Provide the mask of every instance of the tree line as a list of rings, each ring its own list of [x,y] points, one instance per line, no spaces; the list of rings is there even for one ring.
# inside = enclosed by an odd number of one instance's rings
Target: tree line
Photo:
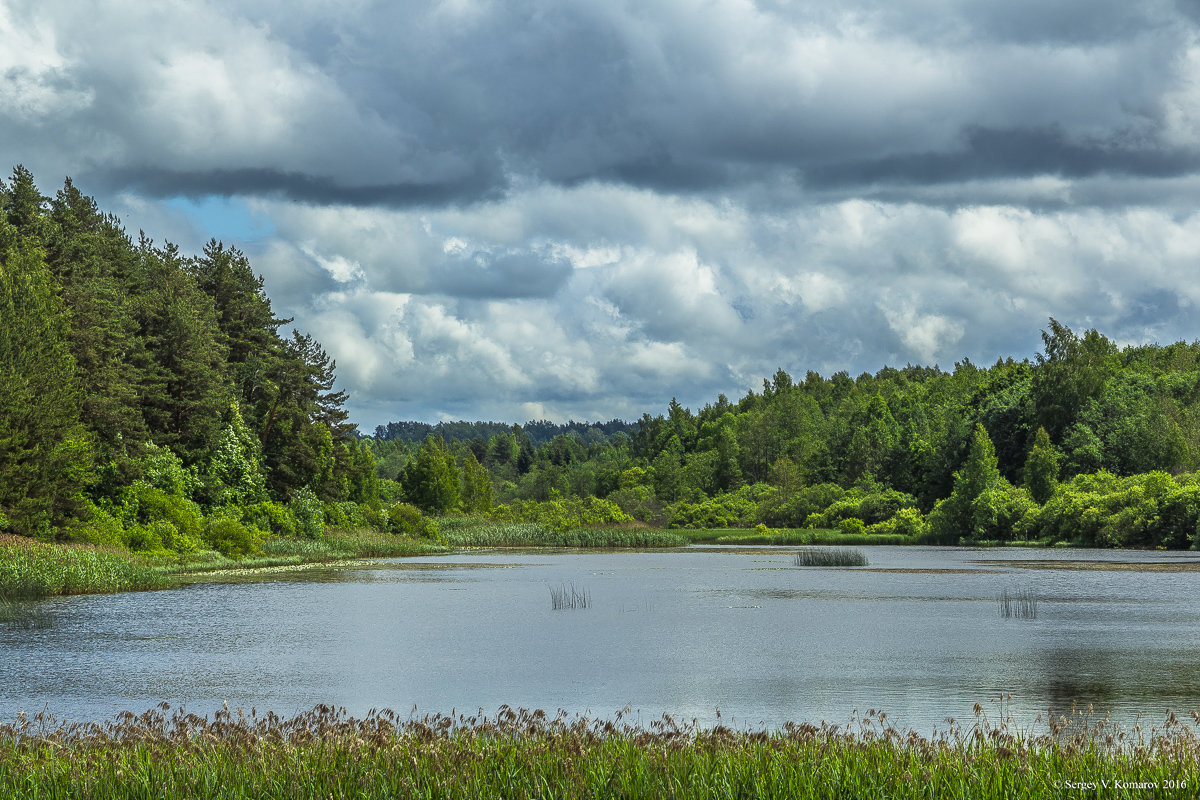
[[[896,534],[937,542],[1029,540],[1066,541],[1092,545],[1187,547],[1199,544],[1200,478],[1200,342],[1120,347],[1094,329],[1078,334],[1053,318],[1042,333],[1043,351],[1032,360],[1002,359],[985,368],[964,359],[951,370],[913,364],[852,377],[843,371],[827,377],[810,371],[799,381],[782,369],[734,403],[723,395],[695,412],[673,400],[664,414],[644,414],[632,429],[587,443],[569,430],[536,447],[520,426],[483,438],[447,442],[433,435],[422,446],[447,450],[458,463],[477,462],[491,477],[495,501],[507,508],[579,498],[603,498],[629,517],[669,527],[839,527],[849,532]],[[420,452],[417,445],[377,441],[382,477],[412,481],[405,465]]]
[[[334,390],[335,364],[318,342],[279,319],[244,254],[213,240],[194,256],[127,231],[68,180],[52,197],[41,194],[28,170],[18,166],[0,189],[0,532],[51,540],[76,540],[173,555],[215,549],[232,556],[252,552],[266,536],[320,536],[325,524],[428,535],[437,529],[426,514],[464,513],[543,522],[552,527],[635,520],[662,527],[818,527],[932,542],[1031,540],[1117,546],[1186,547],[1200,545],[1200,342],[1120,348],[1095,329],[1077,333],[1051,318],[1034,360],[1003,359],[985,368],[964,359],[950,370],[913,364],[872,373],[792,376],[782,369],[735,402],[722,395],[695,411],[673,400],[663,413],[607,423],[391,423],[362,438],[348,420],[344,393]]]

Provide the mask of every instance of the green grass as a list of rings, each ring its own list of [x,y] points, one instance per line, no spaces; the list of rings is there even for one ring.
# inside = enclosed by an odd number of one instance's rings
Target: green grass
[[[623,524],[581,528],[559,532],[537,523],[517,522],[504,522],[481,518],[460,518],[439,520],[439,541],[453,547],[560,547],[583,548],[670,548],[686,546],[688,540],[674,532],[658,531],[642,525]]]
[[[126,553],[83,546],[49,544],[11,536],[0,537],[0,598],[9,601],[40,598],[57,595],[120,592],[141,589],[161,588],[169,583],[161,571],[138,562]]]
[[[1189,797],[1200,781],[1200,751],[1195,726],[1170,718],[1159,728],[1116,732],[1102,723],[1074,729],[1067,720],[1051,724],[1049,733],[1034,735],[979,717],[971,724],[929,738],[895,728],[874,711],[844,727],[789,724],[774,732],[743,732],[721,727],[701,729],[665,717],[645,727],[503,708],[495,717],[429,717],[405,720],[386,710],[356,721],[326,705],[291,720],[222,711],[212,720],[170,711],[165,705],[139,716],[128,714],[107,725],[62,726],[42,714],[0,727],[0,797],[127,798],[493,798],[928,798]],[[1081,790],[1076,784],[1107,781],[1108,789]]]

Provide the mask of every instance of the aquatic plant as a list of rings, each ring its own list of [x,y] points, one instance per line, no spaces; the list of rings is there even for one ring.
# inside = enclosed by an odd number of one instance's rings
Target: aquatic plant
[[[1038,614],[1038,596],[1030,590],[1021,590],[1011,594],[1006,588],[997,598],[1000,614],[1002,618],[1036,619]]]
[[[549,586],[553,610],[580,609],[588,607],[591,600],[590,591],[585,588],[577,590],[573,583],[564,583],[557,587]]]
[[[860,549],[840,547],[835,548],[823,547],[807,547],[799,550],[794,557],[794,566],[828,567],[867,566],[869,562],[865,554]]]

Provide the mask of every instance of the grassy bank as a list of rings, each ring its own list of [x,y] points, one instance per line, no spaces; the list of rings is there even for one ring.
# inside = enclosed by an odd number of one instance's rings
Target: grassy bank
[[[484,518],[448,517],[439,520],[441,542],[452,547],[562,547],[585,548],[670,548],[686,546],[688,540],[675,531],[659,531],[638,523],[585,527],[564,531],[555,531],[538,523],[497,521]]]
[[[168,561],[134,554],[121,549],[101,549],[89,546],[48,544],[21,537],[0,535],[0,600],[10,601],[76,594],[94,594],[164,588],[174,585],[187,576],[234,569],[249,570],[308,564],[316,564],[351,559],[414,556],[447,551],[445,547],[428,540],[408,538],[368,529],[349,531],[328,529],[320,539],[292,538],[272,538],[263,542],[261,554],[234,560],[214,551],[203,551],[179,560]]]
[[[117,592],[157,588],[167,585],[167,579],[160,570],[134,561],[126,553],[87,546],[72,546],[48,544],[21,537],[0,535],[0,599],[9,601],[59,595]]]
[[[1160,729],[1116,734],[1099,726],[1076,731],[1060,725],[1044,736],[1025,735],[979,718],[973,725],[930,738],[892,728],[875,712],[845,728],[790,724],[775,732],[738,732],[723,728],[701,730],[664,719],[645,728],[503,708],[495,718],[432,717],[404,721],[385,711],[357,721],[324,706],[291,721],[222,712],[211,721],[162,708],[136,718],[132,713],[109,725],[62,727],[41,716],[0,727],[0,792],[3,796],[97,798],[381,798],[386,797],[507,798],[801,798],[1188,797],[1200,781],[1200,752],[1194,727],[1170,718]]]

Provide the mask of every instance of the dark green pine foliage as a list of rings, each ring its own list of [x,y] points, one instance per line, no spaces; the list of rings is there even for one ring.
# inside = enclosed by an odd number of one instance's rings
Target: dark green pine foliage
[[[202,254],[187,264],[198,286],[210,299],[222,342],[226,347],[229,374],[248,424],[261,431],[274,397],[274,378],[285,368],[282,362],[288,358],[277,329],[292,320],[276,318],[264,290],[262,277],[255,275],[245,254],[211,239]]]
[[[352,446],[356,437],[355,426],[347,422],[348,413],[344,408],[346,393],[333,390],[336,364],[312,337],[293,331],[291,340],[284,344],[282,358],[275,364],[268,387],[270,393],[261,433],[269,486],[278,496],[286,496],[307,485],[324,501],[352,499],[354,485],[363,481],[351,475],[367,464]]]
[[[211,301],[199,288],[173,244],[155,247],[144,237],[139,246],[141,281],[145,288],[137,306],[141,332],[151,357],[142,378],[140,407],[155,444],[172,449],[187,465],[202,464],[211,453],[223,428],[223,417],[233,399],[226,373],[226,348],[222,341]]]
[[[150,360],[134,311],[142,288],[136,281],[139,260],[131,242],[115,218],[100,213],[93,199],[82,194],[68,179],[51,204],[46,262],[63,286],[62,296],[71,318],[69,345],[76,362],[82,390],[81,418],[96,443],[100,472],[111,482],[127,479],[132,469],[130,459],[138,455],[149,434],[138,404],[138,389]]]
[[[41,200],[31,196],[29,174],[18,167],[11,187],[0,182],[0,311],[0,529],[47,539],[57,536],[79,508],[91,465],[91,446],[85,429],[79,421],[80,397],[74,362],[68,344],[69,323],[53,277],[45,263],[40,234],[44,229],[37,207]]]

